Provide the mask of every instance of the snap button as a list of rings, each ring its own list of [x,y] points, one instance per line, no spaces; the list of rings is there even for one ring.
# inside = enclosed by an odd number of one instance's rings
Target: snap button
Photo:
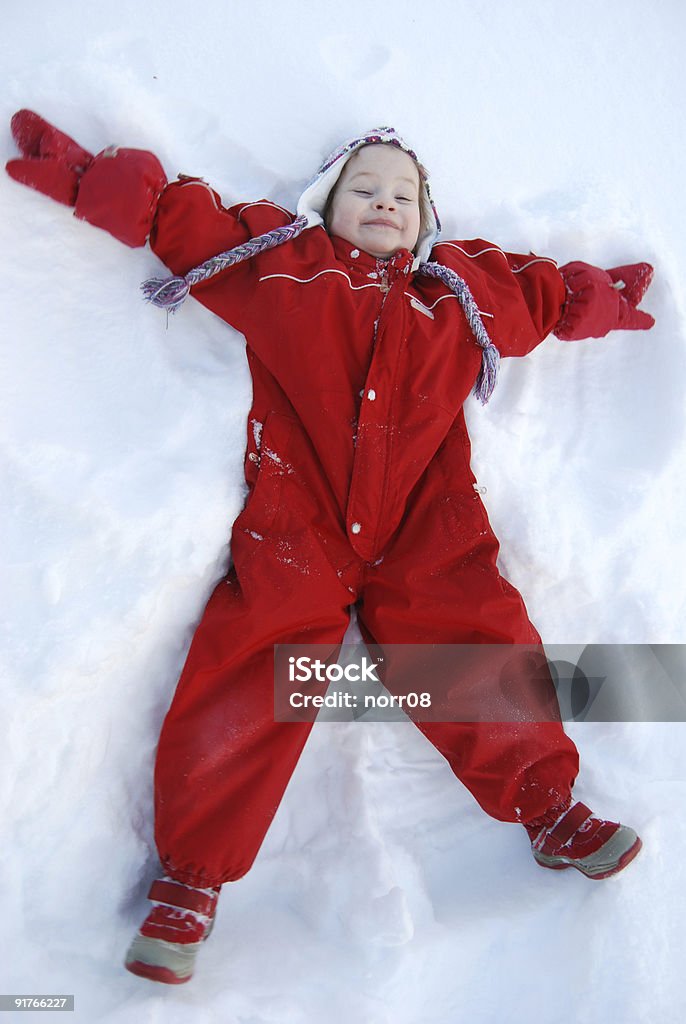
[[[259,457],[255,452],[251,452],[248,456],[249,460],[255,463],[259,462]]]
[[[376,399],[376,393],[374,389],[370,389],[367,393],[367,396],[368,400],[373,401]]]
[[[358,522],[354,522],[351,526],[351,530],[353,534],[359,534],[361,530],[361,524]]]
[[[357,249],[353,249],[350,253],[350,257],[354,259],[358,258],[361,252]]]
[[[487,492],[487,488],[485,486],[481,486],[477,483],[474,483],[473,486],[474,490],[478,493],[484,496]]]

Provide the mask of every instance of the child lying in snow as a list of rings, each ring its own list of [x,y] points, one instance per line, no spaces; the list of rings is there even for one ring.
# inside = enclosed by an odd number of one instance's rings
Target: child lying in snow
[[[133,973],[173,984],[189,980],[199,945],[209,935],[220,886],[247,872],[269,827],[312,725],[274,721],[273,652],[275,643],[341,644],[354,603],[362,635],[369,644],[539,644],[521,597],[495,567],[498,548],[469,467],[470,447],[462,407],[471,390],[487,402],[495,384],[500,355],[526,355],[551,332],[566,341],[652,326],[652,317],[636,309],[652,277],[652,267],[641,264],[603,271],[581,262],[558,268],[553,260],[509,253],[485,241],[441,241],[425,170],[394,130],[377,128],[332,153],[300,198],[296,217],[267,200],[227,208],[201,179],[182,177],[170,185],[152,153],[110,147],[95,157],[30,111],[19,111],[11,125],[23,157],[6,165],[12,177],[74,207],[77,216],[107,230],[130,246],[149,244],[177,277],[146,283],[146,295],[158,305],[175,310],[187,292],[245,335],[254,391],[244,468],[250,495],[231,532],[232,569],[210,597],[162,730],[156,764],[156,839],[165,874],[149,891],[154,905],[130,948],[126,964]],[[621,871],[641,847],[634,830],[598,818],[571,797],[579,756],[559,721],[480,723],[416,722],[488,814],[526,827],[537,863],[550,868],[574,867],[593,879]]]

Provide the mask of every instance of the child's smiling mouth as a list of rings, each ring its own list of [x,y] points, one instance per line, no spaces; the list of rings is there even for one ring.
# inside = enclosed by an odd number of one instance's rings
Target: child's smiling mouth
[[[399,230],[398,226],[390,220],[383,218],[379,218],[363,222],[363,226],[379,226],[386,227],[394,229]]]

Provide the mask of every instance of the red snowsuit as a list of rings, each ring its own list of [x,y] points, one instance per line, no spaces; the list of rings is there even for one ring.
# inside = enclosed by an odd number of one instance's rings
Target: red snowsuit
[[[411,273],[413,255],[404,249],[384,263],[318,227],[305,230],[298,238],[229,269],[192,290],[199,301],[245,335],[254,393],[248,428],[245,470],[251,493],[231,532],[232,569],[211,595],[162,730],[156,768],[156,840],[167,874],[193,885],[213,885],[240,877],[251,866],[311,729],[311,723],[275,723],[273,701],[273,645],[277,643],[340,644],[349,621],[349,606],[356,603],[363,638],[376,644],[536,643],[539,639],[518,593],[495,568],[498,545],[475,487],[462,405],[478,374],[482,357],[455,296],[439,281]],[[529,821],[565,801],[578,769],[578,753],[559,723],[424,723],[418,725],[489,814],[505,821]],[[433,257],[465,278],[502,355],[524,355],[540,343],[558,321],[566,291],[553,261],[509,254],[481,240],[436,245]],[[210,256],[289,221],[291,215],[266,201],[223,209],[217,195],[201,181],[188,179],[168,185],[160,198],[150,239],[153,250],[174,273],[184,273]]]

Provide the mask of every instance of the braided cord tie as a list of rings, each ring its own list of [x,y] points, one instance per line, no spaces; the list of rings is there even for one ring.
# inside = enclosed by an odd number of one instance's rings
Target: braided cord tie
[[[228,268],[296,237],[307,227],[307,217],[299,216],[291,223],[250,239],[231,249],[216,255],[189,271],[186,275],[163,278],[149,278],[140,285],[145,299],[158,307],[173,313],[182,305],[192,286],[208,279]]]
[[[500,353],[490,338],[484,324],[475,301],[466,282],[454,271],[437,262],[426,262],[419,265],[419,272],[442,281],[458,298],[470,328],[477,342],[482,349],[482,364],[474,388],[474,393],[482,404],[487,404],[495,388],[500,360]]]

